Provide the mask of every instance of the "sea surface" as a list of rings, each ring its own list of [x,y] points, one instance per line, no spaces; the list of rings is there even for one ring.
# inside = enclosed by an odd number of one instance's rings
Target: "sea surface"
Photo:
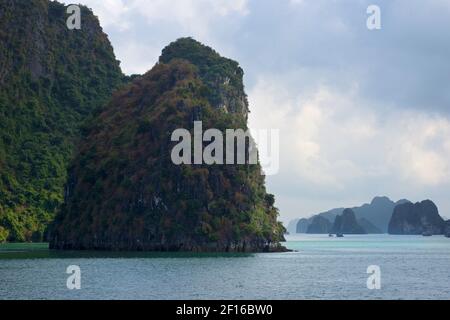
[[[347,236],[343,238],[330,238],[326,235],[296,235],[287,237],[286,246],[295,252],[260,254],[209,254],[66,252],[49,251],[46,244],[12,244],[0,245],[0,299],[271,299],[450,299],[450,239],[440,236],[427,237],[417,236],[397,236],[381,235]],[[81,271],[81,290],[68,290],[66,282],[70,275],[66,273],[67,267],[72,265],[79,266]],[[379,266],[381,288],[369,290],[367,284],[369,266]]]

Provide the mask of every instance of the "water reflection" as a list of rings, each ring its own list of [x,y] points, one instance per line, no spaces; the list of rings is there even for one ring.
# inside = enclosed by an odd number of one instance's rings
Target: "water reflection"
[[[13,259],[57,259],[92,258],[113,259],[156,258],[169,258],[173,259],[188,258],[216,258],[220,257],[227,258],[244,258],[251,257],[255,254],[249,253],[203,253],[181,252],[129,252],[119,251],[115,252],[107,251],[68,251],[50,250],[47,243],[32,243],[28,244],[4,244],[0,245],[0,260]]]

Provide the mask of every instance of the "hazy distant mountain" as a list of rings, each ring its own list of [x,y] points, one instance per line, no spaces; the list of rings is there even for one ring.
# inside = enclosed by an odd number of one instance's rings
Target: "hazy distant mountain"
[[[398,204],[402,204],[410,201],[407,200],[401,200],[394,202],[387,197],[375,197],[370,204],[365,204],[360,207],[352,208],[355,214],[358,219],[364,218],[371,222],[374,226],[381,230],[383,233],[387,233],[389,222],[392,216],[394,209]]]
[[[298,220],[296,227],[296,233],[307,233],[308,226],[309,226],[311,222],[310,219],[303,218],[303,219]]]
[[[335,234],[365,234],[369,233],[358,223],[354,211],[351,209],[345,209],[342,214],[337,216],[331,229],[329,232]]]
[[[329,220],[332,224],[337,216],[342,214],[345,209],[346,208],[337,208],[319,214],[320,216],[325,218]]]
[[[370,204],[363,204],[363,206],[351,208],[355,214],[358,223],[370,234],[387,233],[389,222],[392,216],[395,207],[400,204],[408,203],[410,201],[404,199],[395,202],[386,197],[375,197]],[[317,215],[328,220],[332,224],[334,223],[336,216],[341,215],[344,211],[345,208],[336,208],[314,215],[307,219],[300,219],[297,223],[297,233],[306,233],[308,229],[308,226],[312,224],[313,220]],[[318,228],[314,228],[316,231]]]
[[[302,233],[323,234],[328,233],[328,232],[332,225],[334,221],[336,216],[342,214],[345,208],[339,208],[337,209],[332,209],[332,210],[320,213],[309,218],[304,218],[297,221],[296,233]],[[329,222],[329,226],[325,227],[324,219]],[[324,218],[315,221],[313,220],[318,216]],[[309,228],[313,223],[314,222],[314,227]]]
[[[328,234],[330,231],[332,227],[332,223],[326,218],[320,215],[318,215],[314,217],[313,216],[311,224],[308,226],[307,231],[306,233],[311,234]]]
[[[365,218],[361,218],[356,222],[369,234],[381,234],[383,233],[381,229],[377,228],[375,225]]]
[[[288,223],[287,228],[286,228],[289,234],[293,234],[297,233],[297,224],[300,219],[296,219],[292,220]]]

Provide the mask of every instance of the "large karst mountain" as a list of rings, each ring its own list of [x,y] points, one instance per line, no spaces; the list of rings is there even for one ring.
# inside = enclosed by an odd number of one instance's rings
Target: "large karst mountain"
[[[80,125],[97,109],[108,101],[113,91],[123,82],[124,78],[107,37],[102,31],[97,18],[85,7],[81,8],[82,30],[68,30],[66,23],[68,16],[65,6],[56,2],[44,0],[1,0],[0,5],[0,241],[41,241],[58,208],[63,200],[63,188],[66,181],[66,168],[80,133]]]
[[[236,62],[222,57],[212,49],[190,38],[184,38],[176,41],[164,49],[158,63],[153,69],[113,95],[113,99],[95,119],[89,129],[69,170],[69,178],[65,194],[66,200],[51,232],[51,247],[58,249],[150,250],[197,251],[262,251],[279,250],[285,229],[277,220],[278,211],[274,206],[274,197],[266,192],[260,164],[230,165],[175,165],[171,159],[171,151],[176,143],[170,140],[175,129],[184,128],[193,132],[194,121],[202,121],[204,130],[215,127],[223,132],[227,129],[247,129],[248,104],[243,84],[243,71]]]

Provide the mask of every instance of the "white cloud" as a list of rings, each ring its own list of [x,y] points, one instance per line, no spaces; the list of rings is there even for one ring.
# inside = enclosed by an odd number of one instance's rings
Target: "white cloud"
[[[212,1],[206,0],[127,0],[81,0],[81,3],[91,7],[99,17],[101,22],[104,27],[115,27],[122,31],[128,30],[133,22],[138,18],[144,18],[149,25],[154,25],[160,23],[171,23],[176,25],[186,31],[205,35],[209,30],[210,24],[215,22],[218,17],[224,17],[231,14],[245,15],[249,13],[248,9],[247,0],[237,0],[233,1],[225,0],[216,0]]]
[[[142,74],[151,69],[156,63],[161,52],[161,47],[157,46],[153,46],[149,44],[144,44],[138,43],[134,41],[128,41],[124,40],[124,45],[121,46],[115,49],[115,52],[118,57],[125,57],[125,60],[121,60],[121,66],[126,74]]]
[[[305,180],[310,183],[331,188],[343,188],[348,180],[361,176],[364,170],[353,159],[351,155],[354,151],[351,149],[363,144],[375,135],[374,120],[372,115],[358,111],[358,107],[351,102],[351,97],[342,96],[336,93],[332,93],[328,88],[322,87],[316,88],[317,92],[288,95],[282,84],[260,79],[255,87],[250,91],[249,96],[252,113],[250,119],[252,127],[263,127],[267,125],[281,129],[281,135],[282,165],[297,175],[297,179]]]
[[[304,0],[291,0],[288,2],[292,5],[300,5],[304,3]]]
[[[412,183],[417,183],[427,186],[436,186],[448,184],[450,180],[450,121],[444,118],[425,114],[406,114],[406,111],[402,118],[397,119],[395,129],[400,130],[393,137],[392,146],[392,150],[388,156],[391,165],[400,171],[402,179]]]
[[[81,4],[90,7],[99,18],[101,24],[109,36],[114,45],[116,55],[122,63],[121,67],[126,74],[139,73],[146,73],[157,60],[162,49],[170,42],[182,37],[191,36],[205,43],[211,43],[216,49],[221,50],[228,47],[221,44],[215,36],[218,30],[230,30],[234,28],[233,22],[249,13],[248,0],[169,0],[79,0]]]
[[[130,5],[130,10],[146,18],[148,24],[167,23],[175,24],[185,32],[199,36],[203,38],[207,36],[210,30],[210,25],[216,22],[218,18],[232,14],[245,15],[248,13],[247,4],[247,0],[239,0],[235,1],[223,0],[216,0],[212,1],[206,0],[154,0],[150,1],[146,0],[133,0]]]
[[[87,6],[93,10],[94,14],[98,16],[102,26],[105,28],[114,27],[120,31],[124,31],[129,30],[131,20],[126,18],[131,14],[130,9],[127,4],[125,0],[84,0],[79,2]]]
[[[317,87],[310,92],[299,93],[292,90],[289,96],[286,89],[287,84],[282,82],[270,82],[267,78],[263,78],[250,90],[249,97],[251,108],[251,126],[257,128],[267,126],[281,128],[281,148],[282,152],[281,171],[288,172],[293,180],[328,189],[332,188],[344,190],[349,193],[354,192],[355,186],[364,185],[369,191],[375,180],[385,177],[386,181],[386,192],[397,189],[408,190],[448,184],[450,180],[450,123],[447,119],[421,112],[395,109],[385,112],[386,109],[368,105],[358,94],[357,90],[344,93],[325,87]],[[283,76],[271,77],[280,81]]]

